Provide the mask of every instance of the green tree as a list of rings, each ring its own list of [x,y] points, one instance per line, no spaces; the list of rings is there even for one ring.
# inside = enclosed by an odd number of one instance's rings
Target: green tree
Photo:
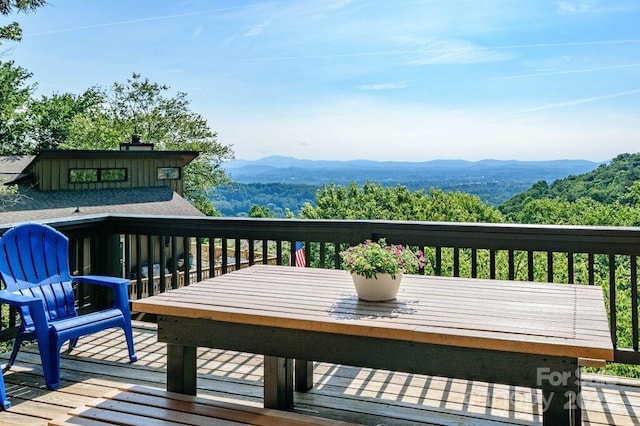
[[[0,14],[6,16],[7,16],[15,12],[22,12],[27,13],[36,9],[46,4],[46,0],[0,0]],[[0,42],[2,39],[16,41],[20,41],[22,37],[22,32],[21,28],[17,22],[13,22],[6,25],[0,26]]]
[[[228,181],[222,166],[222,162],[233,159],[233,152],[230,146],[220,144],[217,140],[217,134],[209,128],[207,121],[200,115],[190,110],[186,93],[179,92],[173,97],[166,96],[169,86],[153,83],[135,73],[125,83],[115,83],[109,88],[95,87],[91,89],[93,95],[99,102],[91,104],[83,114],[75,116],[70,126],[68,138],[57,147],[69,149],[117,149],[120,143],[129,140],[134,135],[139,135],[143,141],[155,143],[157,149],[166,150],[191,150],[200,152],[199,157],[184,169],[184,196],[206,214],[215,215],[216,211],[210,201],[212,188]]]
[[[0,155],[12,155],[30,153],[31,149],[27,136],[28,125],[26,112],[28,103],[35,86],[27,84],[27,80],[33,75],[23,68],[15,65],[13,61],[7,62],[0,62]]]
[[[477,196],[460,192],[446,193],[444,191],[432,189],[426,194],[419,190],[411,192],[404,186],[387,187],[371,182],[366,182],[360,187],[353,183],[347,186],[333,185],[325,185],[316,192],[316,207],[307,202],[300,213],[303,218],[318,219],[373,219],[396,220],[429,221],[473,222],[503,222],[504,218],[498,210],[487,205]]]
[[[44,149],[55,149],[65,144],[78,124],[85,122],[87,116],[96,105],[100,105],[102,98],[95,90],[91,89],[80,95],[66,93],[62,94],[54,94],[50,97],[44,96],[37,100],[32,100],[28,107],[29,137],[32,143],[31,151],[36,153]]]
[[[543,198],[528,201],[514,218],[520,223],[537,224],[576,225],[611,226],[640,226],[640,206],[625,204],[617,202],[607,204],[588,198],[581,198],[575,201],[569,201],[558,198]]]
[[[572,202],[582,199],[588,199],[608,205],[618,203],[622,205],[635,204],[637,199],[638,189],[636,184],[635,193],[631,190],[636,182],[640,181],[640,154],[626,154],[619,155],[607,164],[603,164],[591,172],[579,175],[573,175],[557,180],[550,185],[543,181],[538,182],[528,190],[517,195],[500,205],[499,209],[511,220],[516,220],[516,216],[521,212],[529,201],[536,200],[543,198],[564,200]]]
[[[271,213],[271,212],[269,208],[265,206],[260,206],[255,204],[251,206],[249,213],[249,217],[254,218],[272,218],[276,216]]]

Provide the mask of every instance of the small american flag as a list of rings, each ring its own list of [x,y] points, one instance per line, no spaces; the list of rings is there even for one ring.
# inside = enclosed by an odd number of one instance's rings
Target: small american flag
[[[304,249],[302,242],[296,242],[295,261],[295,265],[298,267],[305,267],[306,265],[306,261]]]

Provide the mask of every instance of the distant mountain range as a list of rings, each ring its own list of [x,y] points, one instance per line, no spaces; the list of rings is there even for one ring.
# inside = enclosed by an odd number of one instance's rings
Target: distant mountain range
[[[384,186],[404,185],[411,190],[441,189],[446,192],[459,191],[477,195],[487,203],[498,206],[541,181],[552,183],[556,180],[589,172],[597,168],[601,163],[583,160],[519,161],[486,160],[478,161],[450,160],[438,160],[423,162],[385,162],[364,160],[344,161],[306,160],[280,156],[272,156],[253,161],[239,160],[225,164],[224,167],[234,184],[216,188],[212,200],[216,208],[226,216],[247,215],[253,204],[267,206],[273,214],[283,217],[287,208],[297,215],[305,202],[313,203],[316,190],[324,184],[348,185],[351,181],[361,185],[364,181],[375,182]]]
[[[256,160],[238,160],[225,164],[225,168],[233,181],[241,183],[301,183],[315,185],[330,183],[342,184],[352,182],[374,181],[383,184],[406,184],[414,182],[435,182],[439,181],[460,182],[480,181],[485,182],[508,180],[526,181],[531,184],[541,180],[551,181],[571,175],[584,173],[595,169],[600,163],[584,160],[521,161],[511,160],[486,160],[476,161],[454,160],[435,160],[423,162],[372,161],[366,160],[337,161],[317,160],[305,160],[282,156],[271,156]]]

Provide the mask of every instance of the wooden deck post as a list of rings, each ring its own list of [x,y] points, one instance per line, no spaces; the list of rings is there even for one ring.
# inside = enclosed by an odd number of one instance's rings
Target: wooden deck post
[[[293,359],[264,355],[264,407],[269,408],[282,409],[284,410],[293,408],[294,404],[293,379]]]
[[[191,395],[196,395],[196,353],[197,349],[196,347],[171,344],[167,344],[167,390],[171,392],[176,392]]]

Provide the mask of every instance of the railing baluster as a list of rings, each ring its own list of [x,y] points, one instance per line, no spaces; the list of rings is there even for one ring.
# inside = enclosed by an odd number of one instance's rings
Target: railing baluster
[[[574,282],[574,256],[572,252],[568,252],[567,255],[567,265],[568,277],[567,279],[569,284],[573,284]]]
[[[171,263],[172,267],[171,284],[172,288],[174,289],[178,288],[178,282],[177,259],[177,241],[175,236],[171,236]]]
[[[289,245],[288,264],[290,266],[295,266],[295,241],[288,241]]]
[[[592,253],[588,253],[588,284],[590,285],[594,285],[595,283],[595,261],[594,254]]]
[[[123,237],[123,258],[124,278],[131,278],[132,265],[131,262],[131,234],[126,233]]]
[[[638,292],[637,269],[637,256],[630,256],[631,270],[631,303],[632,337],[632,346],[634,351],[639,351],[639,334],[638,311]]]
[[[186,236],[182,237],[183,245],[182,251],[183,255],[183,286],[188,286],[190,283],[190,250],[191,246],[190,242],[190,238]]]
[[[304,244],[305,262],[305,267],[309,267],[311,262],[311,244],[309,240],[305,240]]]
[[[207,237],[208,241],[208,255],[209,273],[209,277],[207,278],[212,278],[216,276],[216,265],[215,242],[215,238],[212,236]]]
[[[459,277],[460,275],[460,264],[459,256],[460,248],[458,247],[453,247],[453,276],[455,277]]]
[[[254,252],[255,247],[254,246],[255,242],[253,239],[249,239],[248,242],[248,259],[249,265],[254,265],[255,263],[255,250]]]
[[[154,269],[153,267],[154,263],[154,249],[153,242],[154,238],[150,235],[146,235],[147,243],[147,293],[149,297],[155,294]]]
[[[163,234],[160,238],[159,260],[160,266],[159,291],[162,293],[166,291],[167,284],[165,271],[167,260],[166,252],[166,248],[168,244],[168,237]]]
[[[442,247],[439,246],[435,247],[436,262],[434,274],[437,276],[441,276],[442,274]]]
[[[276,256],[278,266],[283,264],[283,259],[282,242],[281,240],[277,240],[276,243]]]
[[[142,267],[141,269],[142,263],[142,235],[137,233],[135,238],[136,244],[136,257],[135,255],[136,261],[136,298],[140,300],[143,296],[142,275]]]
[[[77,239],[69,239],[70,269],[73,274],[79,275],[83,275],[83,274],[78,265],[80,264],[79,255],[80,257],[79,247],[82,247],[82,244],[78,244]],[[76,298],[78,301],[78,306],[81,307],[86,303],[85,298],[85,285],[78,285]]]
[[[476,279],[478,275],[477,270],[477,256],[478,256],[476,248],[472,248],[471,251],[471,277]]]
[[[269,242],[267,239],[263,239],[262,242],[262,264],[268,264],[268,259],[269,255],[268,251],[269,247]]]
[[[617,323],[616,300],[616,283],[615,276],[616,278],[615,258],[615,254],[609,254],[609,281],[610,321],[610,327],[611,337],[613,342],[613,346],[616,347],[617,345]]]
[[[234,255],[235,265],[234,270],[239,270],[241,267],[242,254],[241,245],[242,240],[240,238],[236,238],[235,241],[235,246]]]
[[[325,268],[326,245],[326,244],[323,240],[319,246],[319,267],[321,268]]]
[[[490,279],[495,279],[496,277],[496,252],[494,249],[490,249],[490,266],[489,264],[490,272]]]
[[[551,251],[547,251],[547,280],[550,284],[554,282],[554,271],[553,252]]]
[[[196,259],[196,281],[199,282],[203,280],[203,272],[202,249],[202,243],[201,238],[196,238],[196,251],[195,255]]]
[[[515,259],[514,250],[510,249],[509,251],[508,249],[508,274],[509,280],[514,280],[515,278]]]
[[[534,257],[534,253],[532,250],[528,250],[527,253],[527,273],[528,279],[529,281],[533,281],[535,280],[534,269],[534,264],[535,262]]]
[[[222,258],[221,271],[222,274],[226,274],[228,271],[228,239],[223,237],[221,241],[221,254]]]

